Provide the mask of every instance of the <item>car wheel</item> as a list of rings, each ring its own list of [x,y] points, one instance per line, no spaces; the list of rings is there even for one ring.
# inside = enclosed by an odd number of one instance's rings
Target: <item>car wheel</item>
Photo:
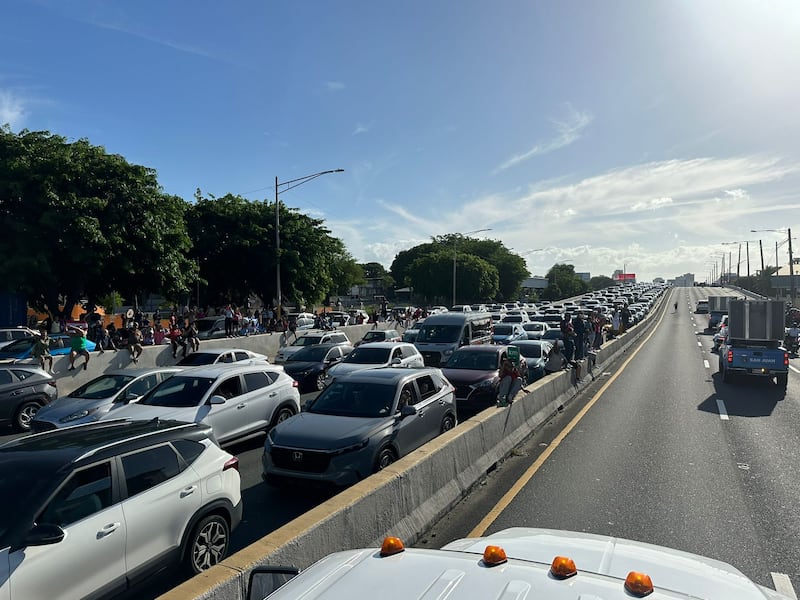
[[[786,388],[788,384],[788,373],[780,373],[776,375],[776,379],[777,385],[783,388]]]
[[[446,415],[443,419],[441,424],[440,433],[443,433],[452,429],[455,427],[455,418],[451,415]]]
[[[322,391],[325,387],[326,373],[323,371],[317,375],[316,380],[316,390],[318,391]]]
[[[731,382],[732,376],[731,372],[726,369],[727,368],[722,368],[722,377],[723,381],[727,383]]]
[[[28,401],[20,405],[16,413],[14,421],[14,425],[17,431],[26,432],[31,429],[31,422],[39,410],[40,408],[40,404],[34,401]]]
[[[226,520],[219,515],[213,514],[205,517],[198,523],[192,533],[186,553],[185,566],[190,573],[198,574],[223,560],[227,555],[230,539],[230,529]]]
[[[278,409],[272,420],[272,427],[273,427],[295,415],[296,413],[294,409],[288,406],[283,406]]]
[[[397,457],[393,449],[389,447],[384,447],[379,453],[376,462],[375,472],[382,470],[390,465],[396,461]]]

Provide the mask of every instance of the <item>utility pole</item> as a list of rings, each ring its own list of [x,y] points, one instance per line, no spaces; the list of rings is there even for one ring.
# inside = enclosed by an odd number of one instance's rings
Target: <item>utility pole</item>
[[[788,228],[788,244],[789,260],[790,282],[790,301],[793,307],[794,306],[795,290],[794,277],[793,260],[792,243],[791,228]]]
[[[747,269],[747,274],[748,280],[750,277],[750,269],[749,248],[749,241],[747,241],[746,244],[746,249]]]
[[[736,269],[737,279],[737,286],[738,284],[738,280],[740,277],[741,254],[741,243],[739,243],[738,248],[737,271]]]
[[[763,240],[759,239],[759,243],[761,262],[761,271],[762,275],[763,275],[765,271],[764,258],[763,248],[762,241]]]

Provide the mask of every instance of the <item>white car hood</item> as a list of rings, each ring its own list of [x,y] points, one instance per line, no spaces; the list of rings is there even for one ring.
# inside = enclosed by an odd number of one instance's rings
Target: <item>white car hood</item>
[[[132,403],[127,405],[115,406],[107,413],[100,418],[100,420],[105,420],[122,418],[136,420],[150,420],[155,418],[175,420],[187,422],[201,422],[207,415],[211,409],[210,405],[204,404],[200,406],[188,407],[172,407],[150,406],[143,405],[136,403]]]

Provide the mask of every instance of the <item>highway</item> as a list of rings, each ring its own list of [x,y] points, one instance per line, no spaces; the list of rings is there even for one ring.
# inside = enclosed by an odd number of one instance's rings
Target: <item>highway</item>
[[[800,428],[800,378],[795,357],[786,394],[771,380],[740,381],[725,385],[717,375],[717,355],[710,352],[712,335],[703,332],[708,316],[693,314],[697,299],[726,291],[719,288],[676,288],[665,304],[665,311],[652,332],[628,358],[606,371],[584,395],[487,477],[486,485],[481,485],[424,536],[420,546],[439,547],[456,538],[482,535],[515,526],[547,527],[619,536],[673,547],[729,562],[760,584],[784,589],[800,586],[800,542],[800,455],[797,432]]]
[[[722,288],[678,288],[669,292],[661,316],[651,320],[651,333],[643,337],[643,343],[615,365],[599,365],[600,377],[543,429],[523,444],[442,520],[424,535],[418,546],[438,547],[456,538],[478,535],[513,526],[549,527],[620,536],[674,547],[728,561],[754,580],[768,586],[800,584],[799,504],[800,470],[796,431],[800,428],[800,363],[795,358],[786,394],[771,381],[742,381],[726,385],[717,376],[717,355],[710,352],[712,335],[703,331],[708,316],[693,314],[696,301],[710,294],[730,294]],[[278,490],[264,485],[261,476],[263,435],[225,448],[239,457],[245,517],[232,536],[231,553],[238,551],[330,497],[330,493],[301,490]],[[180,573],[171,572],[155,578],[147,588],[139,588],[129,597],[154,599],[185,579]]]

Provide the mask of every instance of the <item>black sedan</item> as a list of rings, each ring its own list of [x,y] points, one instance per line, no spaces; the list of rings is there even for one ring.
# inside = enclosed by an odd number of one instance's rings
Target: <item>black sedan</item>
[[[288,356],[286,361],[283,365],[285,372],[298,382],[301,391],[318,391],[325,388],[325,379],[328,368],[338,363],[353,350],[353,346],[336,343],[325,343],[316,345],[306,346]]]
[[[442,371],[445,376],[456,389],[456,399],[459,404],[489,406],[495,404],[499,382],[499,370],[503,360],[507,355],[508,350],[506,346],[490,345],[472,345],[461,347],[452,354]],[[527,363],[521,359],[520,368],[523,385],[527,382]]]

